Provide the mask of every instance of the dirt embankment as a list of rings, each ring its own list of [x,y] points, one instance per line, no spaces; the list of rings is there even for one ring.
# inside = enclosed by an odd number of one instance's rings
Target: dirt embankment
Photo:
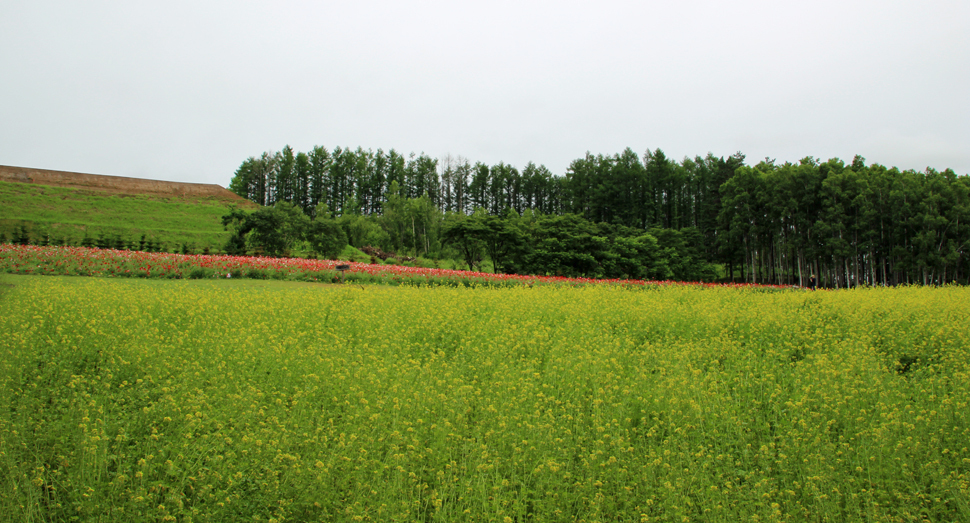
[[[142,194],[163,197],[203,199],[215,199],[245,205],[247,200],[218,185],[212,184],[187,183],[142,179],[117,176],[100,175],[7,166],[0,165],[0,180],[97,191],[119,194]]]

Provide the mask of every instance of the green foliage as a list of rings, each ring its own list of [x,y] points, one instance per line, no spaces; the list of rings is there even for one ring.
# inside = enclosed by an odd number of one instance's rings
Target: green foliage
[[[276,203],[272,208],[275,213],[279,215],[279,221],[280,225],[275,229],[275,233],[282,244],[281,254],[291,251],[297,243],[305,239],[310,226],[311,220],[299,207],[284,201]],[[268,238],[263,237],[264,242],[268,241]]]
[[[383,205],[383,213],[379,221],[387,235],[387,244],[379,245],[382,249],[398,252],[406,252],[415,255],[427,254],[436,256],[440,251],[440,238],[443,216],[427,195],[411,198],[407,198],[398,194],[400,192],[396,180],[389,189],[386,200]]]
[[[484,245],[487,254],[493,265],[496,272],[509,274],[516,273],[516,263],[517,255],[525,246],[525,238],[521,220],[514,210],[509,208],[504,216],[492,215],[487,215],[479,211],[471,219],[479,221],[481,234],[480,239]]]
[[[638,236],[616,236],[612,242],[609,254],[604,262],[603,273],[625,279],[660,280],[667,280],[672,279],[674,275],[670,268],[669,263],[656,238],[648,233]]]
[[[13,237],[12,243],[22,245],[30,245],[30,235],[26,226],[27,225],[21,225]]]
[[[445,241],[462,255],[469,267],[481,264],[483,252],[495,263],[498,272],[572,277],[712,281],[715,273],[713,266],[703,260],[702,235],[695,229],[690,228],[679,231],[667,229],[653,229],[648,233],[622,225],[594,224],[576,214],[546,215],[528,212],[525,217],[520,217],[510,210],[505,216],[488,215],[480,210],[470,217],[450,216],[445,225]]]
[[[538,216],[528,229],[528,240],[522,244],[528,247],[520,256],[525,273],[545,274],[572,277],[594,277],[601,272],[598,267],[610,248],[610,240],[602,235],[598,227],[577,215],[569,214],[561,216]]]
[[[333,218],[318,217],[311,223],[308,234],[308,239],[312,248],[313,252],[327,258],[337,258],[348,244],[346,233],[343,228]]]
[[[267,279],[269,276],[269,271],[265,269],[257,268],[249,268],[244,270],[242,274],[247,278],[252,279]]]
[[[225,247],[228,254],[242,254],[249,252],[271,256],[277,256],[289,253],[297,243],[305,239],[310,226],[310,219],[302,211],[291,204],[282,201],[271,207],[265,207],[251,213],[235,208],[222,217],[223,226],[233,233]]]
[[[669,229],[652,228],[648,231],[656,240],[658,245],[663,251],[663,257],[669,270],[669,279],[680,281],[694,281],[709,282],[714,280],[716,272],[714,266],[704,260],[703,251],[703,236],[699,230],[691,227],[679,230]]]
[[[205,267],[194,267],[188,272],[187,277],[189,279],[202,279],[215,277],[217,275],[213,269]]]
[[[390,236],[381,226],[378,222],[378,218],[359,214],[345,214],[337,219],[337,221],[347,237],[347,242],[358,249],[367,246],[374,246],[385,247],[390,245]]]
[[[444,241],[457,251],[469,270],[481,269],[481,263],[485,256],[485,244],[484,239],[485,229],[482,222],[483,218],[482,213],[477,213],[471,217],[454,213],[448,215],[443,226]]]

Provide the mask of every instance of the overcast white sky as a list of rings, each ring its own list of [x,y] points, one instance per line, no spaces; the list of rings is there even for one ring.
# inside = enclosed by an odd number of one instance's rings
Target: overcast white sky
[[[320,145],[459,156],[491,164],[503,161],[521,169],[530,160],[562,176],[572,160],[584,155],[661,148],[671,157],[744,152],[750,165],[767,156],[782,162],[809,156],[850,160],[859,153],[871,163],[921,170],[928,166],[970,174],[970,1],[821,0],[792,2],[773,0],[645,2],[595,1],[322,1],[0,1],[0,164],[156,179],[227,185],[239,164],[248,157],[289,144],[299,152]]]

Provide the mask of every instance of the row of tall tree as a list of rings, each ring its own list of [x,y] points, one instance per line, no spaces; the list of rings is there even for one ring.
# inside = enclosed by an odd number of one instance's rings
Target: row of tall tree
[[[951,170],[901,171],[876,164],[867,166],[858,155],[849,166],[836,158],[823,163],[807,157],[798,164],[775,165],[771,160],[739,168],[721,187],[722,206],[719,215],[719,247],[724,261],[741,267],[750,281],[804,282],[807,273],[818,273],[828,285],[839,287],[901,283],[937,284],[967,281],[970,269],[970,177],[957,175]]]
[[[233,177],[229,189],[239,195],[265,206],[273,206],[276,202],[285,201],[300,208],[311,217],[316,215],[318,207],[325,205],[334,215],[351,214],[380,214],[388,197],[390,186],[396,182],[399,196],[409,198],[427,195],[438,204],[442,177],[437,173],[438,161],[423,154],[419,156],[412,154],[407,158],[393,150],[387,153],[380,150],[376,152],[336,148],[331,152],[319,145],[307,153],[297,152],[287,145],[279,152],[264,152],[260,157],[251,157],[244,161]]]
[[[699,262],[722,265],[727,279],[757,283],[807,284],[810,274],[817,274],[823,285],[837,287],[886,284],[966,282],[970,271],[970,179],[948,170],[902,171],[877,164],[868,165],[857,155],[849,165],[838,159],[822,162],[811,157],[779,165],[768,159],[748,166],[741,152],[726,158],[709,155],[673,161],[658,148],[639,155],[630,149],[610,156],[588,154],[572,162],[564,176],[553,175],[546,167],[529,163],[521,170],[504,163],[490,166],[458,157],[431,158],[423,154],[406,156],[392,151],[316,147],[306,154],[287,148],[246,159],[236,172],[229,189],[267,207],[279,202],[292,203],[312,219],[323,209],[333,217],[344,217],[341,222],[351,244],[366,242],[419,255],[456,255],[457,245],[446,237],[446,222],[450,227],[479,213],[499,221],[529,215],[533,223],[552,223],[534,217],[572,215],[591,223],[665,236],[661,231],[684,231]],[[505,270],[530,270],[522,259]],[[600,238],[612,237],[601,230]]]

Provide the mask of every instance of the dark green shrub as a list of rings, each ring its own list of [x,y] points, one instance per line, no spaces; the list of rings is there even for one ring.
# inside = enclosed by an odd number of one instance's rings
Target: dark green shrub
[[[112,247],[112,240],[105,236],[103,232],[98,234],[99,235],[95,242],[96,247],[100,249],[107,249]]]
[[[195,267],[188,273],[187,278],[190,279],[203,279],[212,277],[215,275],[215,271],[211,268]]]
[[[14,234],[12,243],[22,245],[30,245],[30,236],[26,226],[21,225],[19,232],[15,232]]]
[[[250,268],[245,271],[245,277],[252,279],[266,279],[268,275],[264,269],[254,268]]]

